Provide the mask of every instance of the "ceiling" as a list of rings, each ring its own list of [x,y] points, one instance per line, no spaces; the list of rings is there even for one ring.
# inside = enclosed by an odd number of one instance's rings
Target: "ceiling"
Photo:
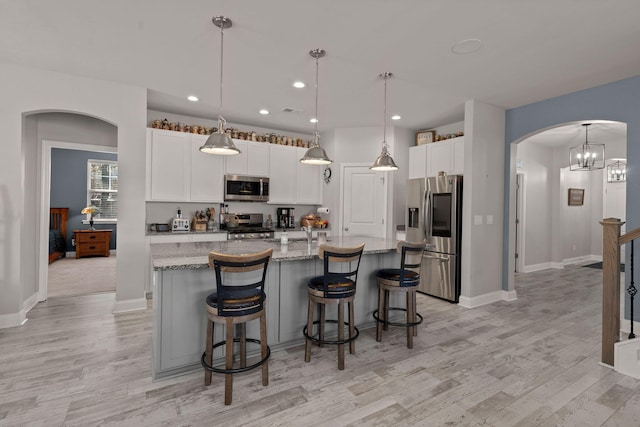
[[[326,49],[327,55],[319,61],[318,127],[321,131],[338,127],[383,126],[383,83],[378,74],[391,71],[395,76],[388,81],[387,113],[403,116],[395,125],[411,129],[427,128],[463,120],[465,101],[473,99],[505,108],[511,108],[640,74],[640,56],[638,52],[640,4],[637,0],[353,0],[349,1],[273,0],[187,0],[179,1],[157,0],[0,0],[0,60],[68,73],[124,83],[147,88],[149,109],[212,119],[219,113],[220,30],[211,23],[212,16],[225,15],[234,22],[224,33],[224,91],[222,112],[229,122],[309,133],[313,131],[315,62],[308,52],[315,48]],[[451,53],[454,43],[473,37],[483,41],[478,51],[462,55]],[[297,79],[308,83],[305,89],[294,89],[291,84]],[[186,100],[187,95],[197,95],[201,100],[195,104]],[[269,116],[258,115],[260,108],[269,109]],[[294,112],[281,112],[290,107]]]

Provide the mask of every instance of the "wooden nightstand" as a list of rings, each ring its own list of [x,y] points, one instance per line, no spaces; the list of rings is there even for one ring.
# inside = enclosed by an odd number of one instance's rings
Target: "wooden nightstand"
[[[108,257],[110,253],[109,249],[112,230],[74,230],[75,243],[76,247],[76,258],[91,256],[103,256]]]

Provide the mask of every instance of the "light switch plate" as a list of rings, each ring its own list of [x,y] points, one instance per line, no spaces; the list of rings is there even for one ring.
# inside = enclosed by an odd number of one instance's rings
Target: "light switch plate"
[[[492,225],[494,220],[493,217],[493,215],[487,215],[486,220],[486,224],[488,225]]]
[[[480,215],[474,215],[474,225],[482,225],[483,223],[483,217]]]

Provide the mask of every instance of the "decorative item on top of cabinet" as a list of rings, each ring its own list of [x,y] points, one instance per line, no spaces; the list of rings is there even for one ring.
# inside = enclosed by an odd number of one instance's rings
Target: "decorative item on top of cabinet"
[[[416,144],[417,146],[425,144],[434,142],[435,140],[435,130],[421,130],[423,131],[418,131],[416,134]]]

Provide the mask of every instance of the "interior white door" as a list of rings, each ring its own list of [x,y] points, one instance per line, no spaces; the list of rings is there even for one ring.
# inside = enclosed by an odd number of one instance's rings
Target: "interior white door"
[[[384,172],[378,172],[370,170],[368,165],[345,165],[343,171],[343,196],[342,211],[343,225],[341,231],[342,235],[364,235],[385,238],[387,180]]]

